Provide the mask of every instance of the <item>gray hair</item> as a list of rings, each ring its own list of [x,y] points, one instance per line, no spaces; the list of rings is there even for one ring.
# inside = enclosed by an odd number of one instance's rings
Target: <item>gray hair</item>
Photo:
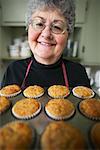
[[[73,32],[75,21],[75,5],[74,0],[27,0],[29,1],[28,6],[26,21],[26,25],[28,26],[30,22],[32,14],[38,10],[40,10],[46,7],[52,9],[50,10],[55,9],[59,9],[65,18],[67,23],[68,28],[68,32],[71,33]]]

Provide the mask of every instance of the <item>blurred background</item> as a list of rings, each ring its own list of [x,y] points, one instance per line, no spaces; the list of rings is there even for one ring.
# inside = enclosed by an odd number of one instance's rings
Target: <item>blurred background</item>
[[[82,64],[86,67],[86,70],[90,79],[92,87],[94,88],[96,92],[100,91],[100,0],[75,0],[76,8],[76,19],[75,26],[73,34],[71,34],[68,40],[68,43],[63,53],[63,57],[70,60],[78,62]],[[8,64],[17,59],[22,59],[31,56],[31,54],[29,46],[27,40],[27,33],[25,29],[25,17],[27,6],[27,4],[28,0],[0,0],[0,84],[2,79],[2,78],[6,68],[7,68]]]

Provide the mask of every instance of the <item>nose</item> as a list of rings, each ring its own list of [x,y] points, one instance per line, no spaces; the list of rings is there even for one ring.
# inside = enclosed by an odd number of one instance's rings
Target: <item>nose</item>
[[[50,26],[44,26],[46,27],[42,30],[41,35],[43,37],[46,39],[50,39],[49,40],[53,39],[52,30],[51,32]]]

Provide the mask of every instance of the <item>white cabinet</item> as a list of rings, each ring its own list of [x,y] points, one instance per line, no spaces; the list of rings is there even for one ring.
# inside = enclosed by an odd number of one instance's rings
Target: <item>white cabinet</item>
[[[89,3],[89,8],[87,14],[87,20],[84,25],[82,29],[81,43],[82,47],[81,46],[80,53],[81,58],[83,58],[84,64],[100,64],[100,0],[90,0]],[[84,47],[84,50],[82,51],[83,48],[81,48]]]
[[[27,0],[1,0],[2,14],[2,24],[5,25],[17,25],[15,26],[19,25],[17,26],[21,25],[25,25],[25,17],[27,6]]]
[[[76,12],[76,24],[84,23],[85,21],[86,14],[87,6],[87,0],[75,0],[76,9],[75,14]]]
[[[3,23],[1,24],[6,25],[13,25],[11,26],[16,25],[16,26],[19,25],[17,26],[21,25],[25,25],[25,18],[27,7],[28,0],[1,0],[2,10],[2,19]],[[84,23],[85,19],[85,13],[87,5],[87,0],[75,0],[76,6],[76,24],[80,23]]]
[[[100,11],[100,0],[75,0],[76,6],[76,27],[77,27],[74,33],[75,38],[72,40],[78,40],[80,45],[79,50],[79,57],[83,59],[83,63],[88,62],[86,63],[96,62],[100,63],[100,15],[99,17]],[[2,25],[5,25],[1,27],[0,28],[0,48],[2,52],[2,57],[6,57],[8,53],[7,52],[7,47],[10,43],[11,44],[12,39],[24,34],[25,32],[25,17],[27,10],[27,4],[28,0],[0,0],[1,2],[2,20]],[[85,49],[83,52],[83,47],[85,47]],[[0,52],[0,56],[1,58],[1,54]],[[20,32],[20,35],[16,35],[19,34]],[[0,20],[1,22],[1,17]],[[1,37],[2,34],[2,39]]]

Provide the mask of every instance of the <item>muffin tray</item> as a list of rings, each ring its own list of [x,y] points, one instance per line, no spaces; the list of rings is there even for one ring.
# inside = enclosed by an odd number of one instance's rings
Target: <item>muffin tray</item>
[[[75,127],[79,128],[84,136],[85,137],[86,145],[86,149],[91,150],[89,149],[94,149],[92,144],[91,142],[90,135],[90,131],[93,125],[99,121],[93,120],[92,120],[84,116],[79,110],[79,103],[83,100],[72,95],[72,93],[71,92],[67,99],[74,103],[76,109],[74,114],[71,118],[64,120],[66,123],[70,123],[71,124]],[[40,149],[40,145],[39,144],[41,135],[48,123],[52,122],[53,121],[57,121],[48,117],[46,113],[45,112],[44,107],[47,102],[52,98],[47,95],[48,94],[44,94],[43,96],[37,99],[41,104],[42,106],[41,112],[36,116],[30,119],[25,120],[23,121],[29,122],[30,126],[36,129],[36,136],[34,148],[35,150]],[[11,121],[18,120],[20,119],[15,118],[13,114],[12,113],[12,107],[17,101],[23,99],[21,98],[25,98],[22,93],[14,97],[8,99],[12,102],[12,106],[6,111],[2,114],[0,116],[0,127],[1,127],[7,123]],[[95,95],[95,98],[99,98],[98,95]]]

